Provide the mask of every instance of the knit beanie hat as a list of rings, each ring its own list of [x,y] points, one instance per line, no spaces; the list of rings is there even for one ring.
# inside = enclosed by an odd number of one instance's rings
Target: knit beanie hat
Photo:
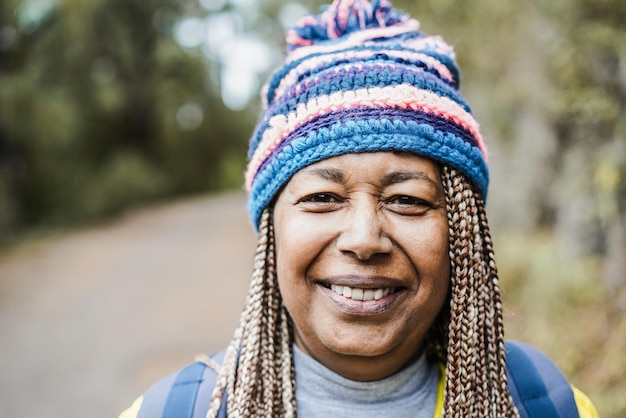
[[[427,36],[420,31],[418,21],[398,11],[386,0],[336,0],[319,15],[303,17],[287,34],[288,54],[282,66],[273,73],[262,92],[264,115],[258,124],[250,141],[248,157],[249,161],[245,177],[249,215],[257,230],[262,211],[296,172],[311,164],[331,157],[349,153],[392,151],[416,153],[457,169],[468,178],[486,199],[489,177],[487,165],[487,151],[469,106],[458,91],[460,79],[453,49],[437,36]]]

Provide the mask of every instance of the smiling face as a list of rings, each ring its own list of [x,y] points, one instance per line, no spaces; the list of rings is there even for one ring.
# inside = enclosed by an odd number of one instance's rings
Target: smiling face
[[[392,375],[416,359],[423,350],[427,332],[443,305],[448,291],[450,273],[447,213],[439,168],[433,161],[410,154],[378,152],[362,154],[349,154],[330,158],[306,167],[294,175],[278,197],[274,209],[274,224],[277,256],[276,265],[281,294],[294,325],[295,341],[299,348],[340,375],[355,380],[378,380]]]

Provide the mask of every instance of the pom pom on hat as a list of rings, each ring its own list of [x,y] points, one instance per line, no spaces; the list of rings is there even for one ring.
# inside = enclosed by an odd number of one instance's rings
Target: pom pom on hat
[[[288,50],[292,51],[302,46],[309,46],[319,42],[343,37],[353,32],[360,31],[365,29],[404,25],[409,21],[418,29],[419,23],[408,16],[394,9],[389,1],[383,0],[376,0],[371,4],[365,0],[335,0],[323,13],[317,16],[307,16],[299,20],[287,33]]]
[[[250,141],[246,179],[249,214],[256,229],[263,210],[297,171],[318,161],[347,153],[386,151],[409,152],[424,156],[459,170],[472,182],[486,200],[488,185],[487,150],[470,108],[458,90],[460,79],[453,49],[438,36],[427,36],[420,32],[418,21],[397,10],[386,0],[336,0],[320,14],[302,18],[287,34],[288,54],[282,66],[273,73],[263,90],[264,113]]]

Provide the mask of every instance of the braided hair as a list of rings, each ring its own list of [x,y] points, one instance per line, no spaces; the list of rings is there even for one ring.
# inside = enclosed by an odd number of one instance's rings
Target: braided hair
[[[438,349],[446,348],[446,386],[444,396],[444,417],[519,417],[508,390],[506,371],[503,322],[501,297],[491,238],[483,200],[479,193],[474,191],[469,182],[455,170],[443,167],[442,174],[448,217],[450,244],[451,282],[450,309],[443,316],[445,324],[438,324],[441,332],[447,327],[447,342],[438,342]],[[443,351],[439,351],[439,358],[443,358]]]
[[[448,216],[451,270],[449,304],[445,304],[427,335],[427,352],[430,359],[445,365],[444,416],[459,418],[490,417],[520,417],[508,390],[506,373],[501,296],[490,234],[483,199],[462,174],[444,165],[441,174]],[[238,328],[229,346],[213,392],[207,418],[216,417],[226,393],[228,415],[232,417],[296,417],[295,376],[293,364],[293,333],[289,315],[282,302],[275,269],[275,250],[271,208],[264,208],[259,226],[259,238],[250,288]]]

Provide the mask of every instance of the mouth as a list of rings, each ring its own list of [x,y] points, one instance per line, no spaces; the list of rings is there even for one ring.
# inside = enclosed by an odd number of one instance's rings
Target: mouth
[[[359,288],[332,284],[328,287],[337,294],[349,299],[359,301],[366,301],[379,300],[389,295],[397,292],[397,288],[391,287],[371,289]]]
[[[401,287],[388,287],[368,288],[354,287],[343,285],[324,283],[319,283],[324,291],[333,302],[339,309],[348,313],[357,314],[374,314],[381,313],[389,309],[393,306],[405,289]]]

